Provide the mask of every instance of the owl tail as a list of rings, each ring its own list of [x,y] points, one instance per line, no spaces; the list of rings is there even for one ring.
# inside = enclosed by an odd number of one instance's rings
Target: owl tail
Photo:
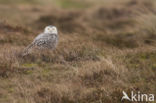
[[[28,45],[24,50],[22,54],[22,56],[25,56],[31,53],[31,51],[34,46],[33,42],[32,44]]]

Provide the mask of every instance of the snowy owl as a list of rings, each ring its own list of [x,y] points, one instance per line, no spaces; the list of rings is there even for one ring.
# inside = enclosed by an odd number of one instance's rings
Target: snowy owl
[[[58,32],[56,27],[51,25],[50,26],[46,26],[43,33],[39,34],[30,45],[28,45],[24,51],[24,53],[22,55],[24,56],[30,53],[32,49],[32,48],[36,47],[36,48],[44,50],[44,49],[48,49],[53,50],[55,47],[56,49],[56,47],[58,40]]]

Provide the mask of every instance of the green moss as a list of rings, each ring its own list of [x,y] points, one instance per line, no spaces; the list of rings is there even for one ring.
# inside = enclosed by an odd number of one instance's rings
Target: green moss
[[[49,75],[50,70],[48,69],[43,69],[42,74],[45,75]]]
[[[14,92],[14,88],[10,88],[7,90],[11,93]]]
[[[23,67],[28,68],[36,67],[37,65],[38,64],[30,63],[26,63],[22,65]]]
[[[30,75],[34,72],[31,70],[29,70],[25,72],[25,74]]]
[[[152,67],[156,67],[156,61],[155,63],[156,59],[156,53],[154,52],[145,52],[147,53],[142,52],[140,53],[139,53],[132,55],[127,55],[126,58],[127,63],[128,61],[127,65],[128,67],[133,68],[143,68],[148,67],[150,70]]]
[[[36,4],[37,2],[38,1],[32,0],[0,0],[0,4]]]
[[[156,85],[155,82],[156,84],[155,80],[156,76],[156,54],[153,50],[153,52],[141,52],[134,54],[129,54],[126,56],[125,61],[124,60],[126,66],[127,66],[129,72],[126,75],[129,77],[127,82],[129,82],[132,86],[133,84],[134,88],[139,88],[141,90],[146,92],[153,91],[156,89],[156,88],[152,86],[155,85]]]
[[[88,4],[83,1],[82,3],[80,0],[80,2],[72,0],[57,0],[56,3],[58,5],[62,7],[63,8],[85,8],[89,6],[89,4]]]

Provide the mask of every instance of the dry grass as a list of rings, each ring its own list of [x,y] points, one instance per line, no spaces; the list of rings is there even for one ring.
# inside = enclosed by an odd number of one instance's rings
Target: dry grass
[[[115,0],[105,1],[93,1],[89,0],[82,4],[81,1],[65,0],[61,1],[47,0],[47,2],[42,1],[34,2],[36,1],[30,2],[24,0],[13,3],[9,0],[3,2],[1,0],[0,13],[2,20],[0,20],[0,95],[0,103],[120,103],[123,90],[129,93],[131,91],[140,91],[143,93],[151,93],[156,94],[156,70],[156,44],[156,20],[155,1],[153,0],[145,1],[147,0],[128,0],[116,2]],[[59,32],[59,44],[56,50],[52,51],[46,51],[42,52],[35,50],[29,55],[25,57],[21,57],[21,53],[26,46],[30,43],[37,34],[41,32],[45,25],[57,25]],[[16,14],[8,17],[8,14]],[[11,7],[17,7],[13,10]],[[129,103],[128,101],[124,101],[125,103]]]

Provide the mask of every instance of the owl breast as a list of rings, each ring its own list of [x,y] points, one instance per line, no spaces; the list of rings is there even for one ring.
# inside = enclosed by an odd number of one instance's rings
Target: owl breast
[[[43,36],[36,40],[36,46],[40,49],[53,49],[51,50],[55,49],[58,42],[58,36],[55,34],[47,34]]]

